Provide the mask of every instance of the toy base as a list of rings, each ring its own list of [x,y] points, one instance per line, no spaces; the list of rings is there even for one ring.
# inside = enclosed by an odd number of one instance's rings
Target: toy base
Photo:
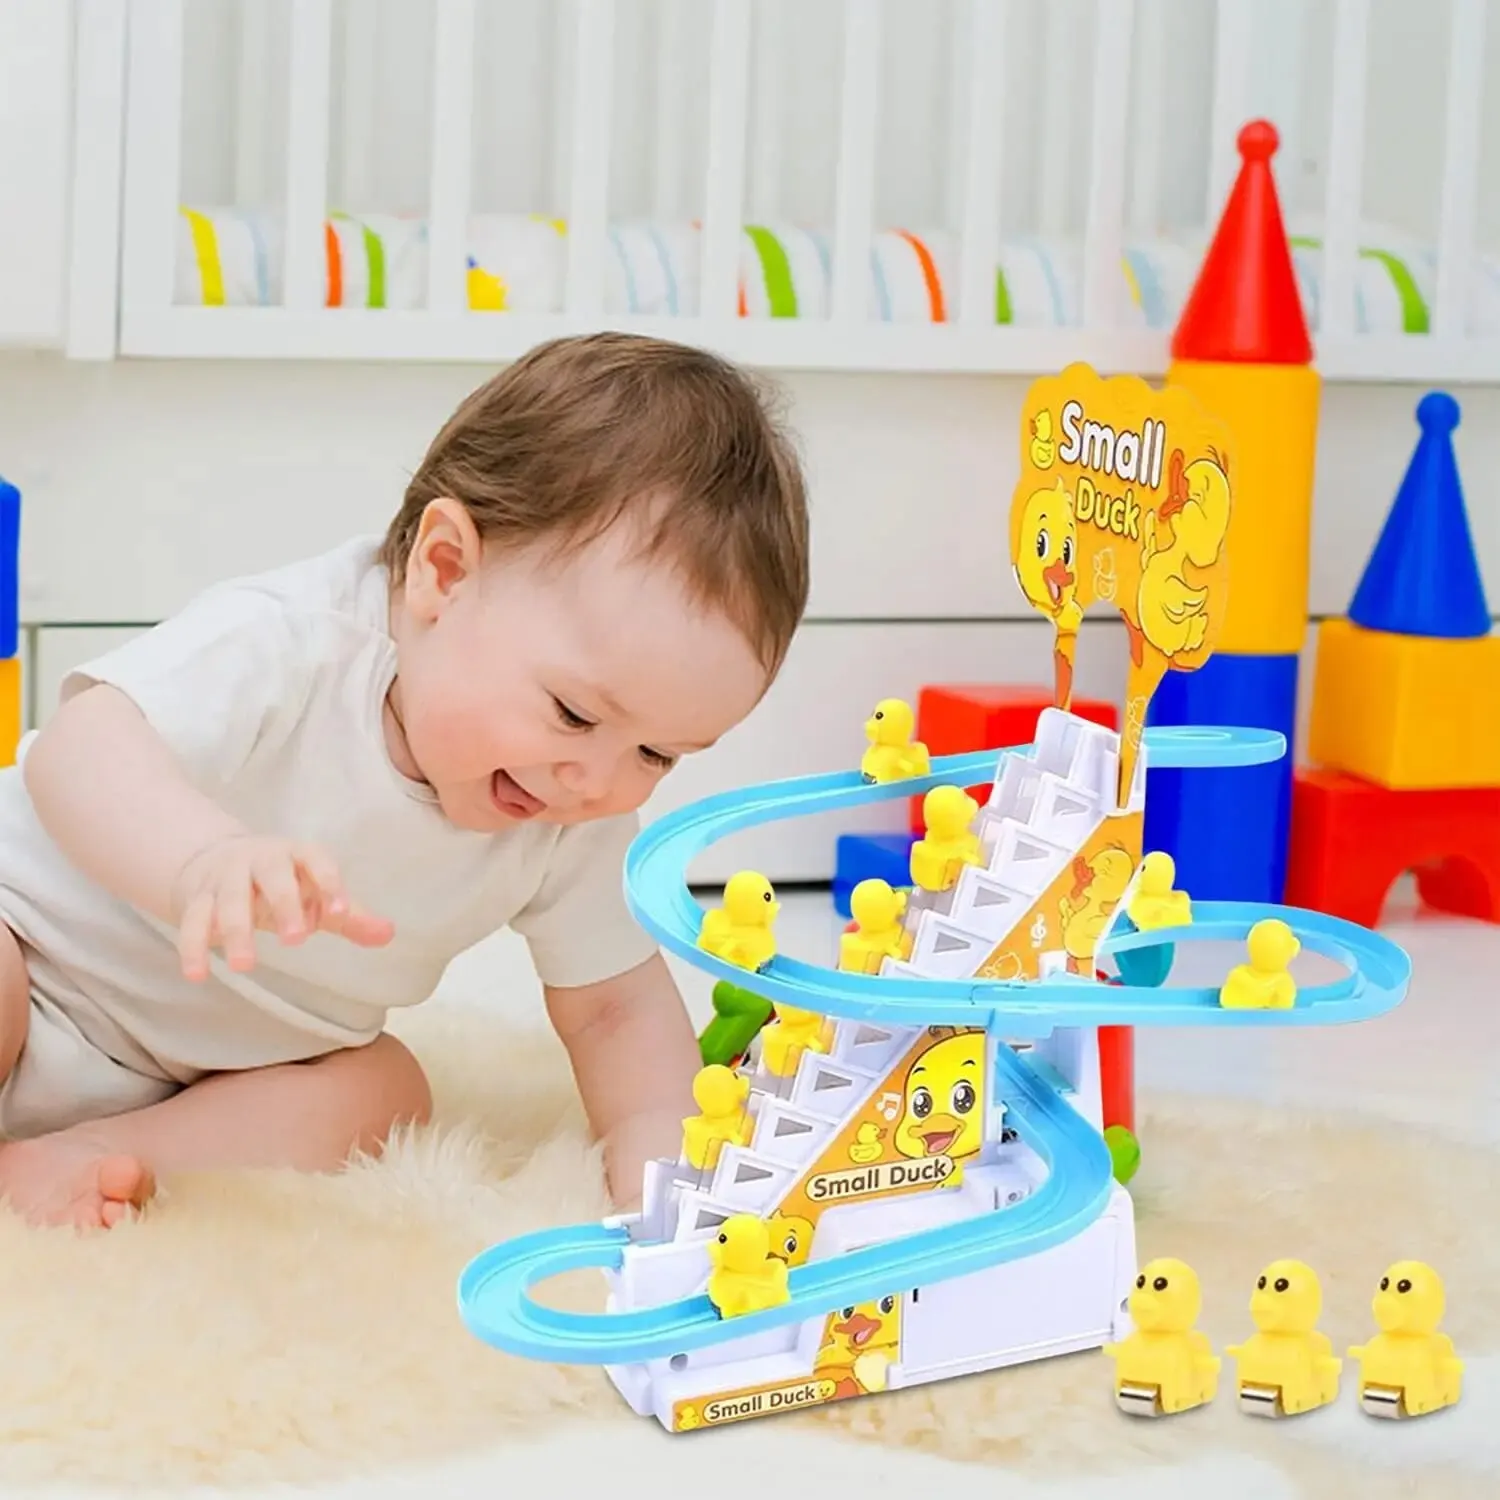
[[[1128,1193],[1116,1186],[1104,1214],[1079,1236],[1044,1253],[919,1288],[893,1288],[900,1338],[881,1350],[854,1359],[830,1357],[830,1325],[841,1323],[846,1314],[821,1315],[778,1330],[647,1363],[607,1367],[607,1374],[635,1413],[654,1416],[668,1432],[686,1432],[964,1376],[1062,1354],[1097,1348],[1128,1335],[1132,1326],[1124,1308],[1136,1267],[1133,1207]],[[852,1240],[839,1250],[859,1248]]]

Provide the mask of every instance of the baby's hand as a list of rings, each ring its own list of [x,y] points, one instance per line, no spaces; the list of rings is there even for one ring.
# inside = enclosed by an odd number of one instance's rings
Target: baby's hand
[[[287,839],[246,834],[223,839],[198,852],[184,867],[175,882],[173,908],[179,929],[178,948],[184,974],[192,980],[207,978],[210,950],[221,947],[230,968],[246,973],[255,965],[254,930],[275,931],[284,943],[298,944],[316,930],[336,933],[361,946],[374,947],[387,943],[393,934],[393,925],[350,902],[335,864],[325,850]]]

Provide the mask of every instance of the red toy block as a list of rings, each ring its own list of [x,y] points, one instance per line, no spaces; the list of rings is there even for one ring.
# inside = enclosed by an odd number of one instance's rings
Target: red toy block
[[[1420,790],[1392,790],[1341,772],[1301,768],[1294,773],[1286,904],[1334,915],[1373,929],[1392,885],[1407,870],[1415,872],[1419,897],[1429,907],[1494,923],[1500,921],[1500,788]]]
[[[1126,1026],[1101,1026],[1098,1030],[1100,1064],[1102,1125],[1105,1129],[1112,1125],[1121,1125],[1135,1134],[1134,1097],[1134,1059],[1133,1028]]]
[[[1027,744],[1033,742],[1041,710],[1054,705],[1051,687],[1020,685],[961,684],[923,686],[918,697],[916,738],[926,745],[932,757]],[[1117,731],[1119,718],[1114,703],[1074,697],[1071,708],[1079,716]],[[910,828],[916,834],[925,832],[921,795],[910,799]],[[982,804],[988,799],[990,783],[967,789]]]

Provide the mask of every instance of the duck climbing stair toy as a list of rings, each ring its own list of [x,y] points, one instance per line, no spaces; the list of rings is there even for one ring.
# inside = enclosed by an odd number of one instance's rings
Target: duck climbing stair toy
[[[1038,717],[1033,743],[862,771],[854,736],[849,769],[712,796],[649,823],[626,857],[625,891],[638,920],[667,950],[770,1003],[776,1015],[731,1062],[704,1067],[678,1156],[648,1165],[639,1213],[521,1236],[479,1254],[459,1279],[459,1314],[476,1337],[515,1356],[603,1366],[630,1407],[685,1432],[1087,1349],[1138,1349],[1134,1204],[1104,1134],[1100,1032],[1150,1025],[1228,1028],[1346,1023],[1387,1012],[1405,996],[1410,962],[1385,938],[1340,918],[1270,904],[1202,901],[1174,889],[1172,863],[1142,850],[1146,770],[1266,766],[1288,753],[1282,734],[1257,728],[1145,727],[1151,693],[1168,671],[1193,671],[1211,654],[1223,612],[1234,463],[1224,431],[1187,391],[1072,367],[1033,386],[1022,413],[1022,468],[1011,511],[1011,545],[1023,594],[1055,624],[1056,701]],[[904,881],[865,881],[835,968],[801,962],[776,951],[774,890],[754,872],[741,872],[710,920],[685,883],[689,864],[711,843],[754,825],[916,795],[928,812]],[[1119,731],[1069,711],[1081,622],[1095,605],[1123,616],[1130,653]],[[1221,986],[1171,984],[1174,954],[1204,940],[1231,944],[1264,981],[1266,1004],[1238,1005],[1227,959]],[[532,1300],[534,1283],[589,1266],[604,1273],[605,1311],[565,1313]],[[1334,961],[1340,976],[1298,988],[1283,965],[1299,949]],[[880,709],[906,725],[895,699]]]

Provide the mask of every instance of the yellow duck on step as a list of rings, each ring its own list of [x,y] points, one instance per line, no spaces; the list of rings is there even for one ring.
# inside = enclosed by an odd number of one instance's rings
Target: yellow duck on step
[[[905,960],[911,952],[912,936],[902,927],[908,899],[905,891],[896,891],[884,880],[872,878],[857,883],[850,895],[850,909],[854,927],[841,935],[838,968],[846,972],[879,974],[884,957]]]
[[[970,830],[979,809],[977,802],[961,787],[944,784],[927,792],[923,805],[925,836],[911,848],[909,867],[913,883],[924,890],[938,892],[952,888],[965,865],[983,865],[983,852],[980,836]]]

